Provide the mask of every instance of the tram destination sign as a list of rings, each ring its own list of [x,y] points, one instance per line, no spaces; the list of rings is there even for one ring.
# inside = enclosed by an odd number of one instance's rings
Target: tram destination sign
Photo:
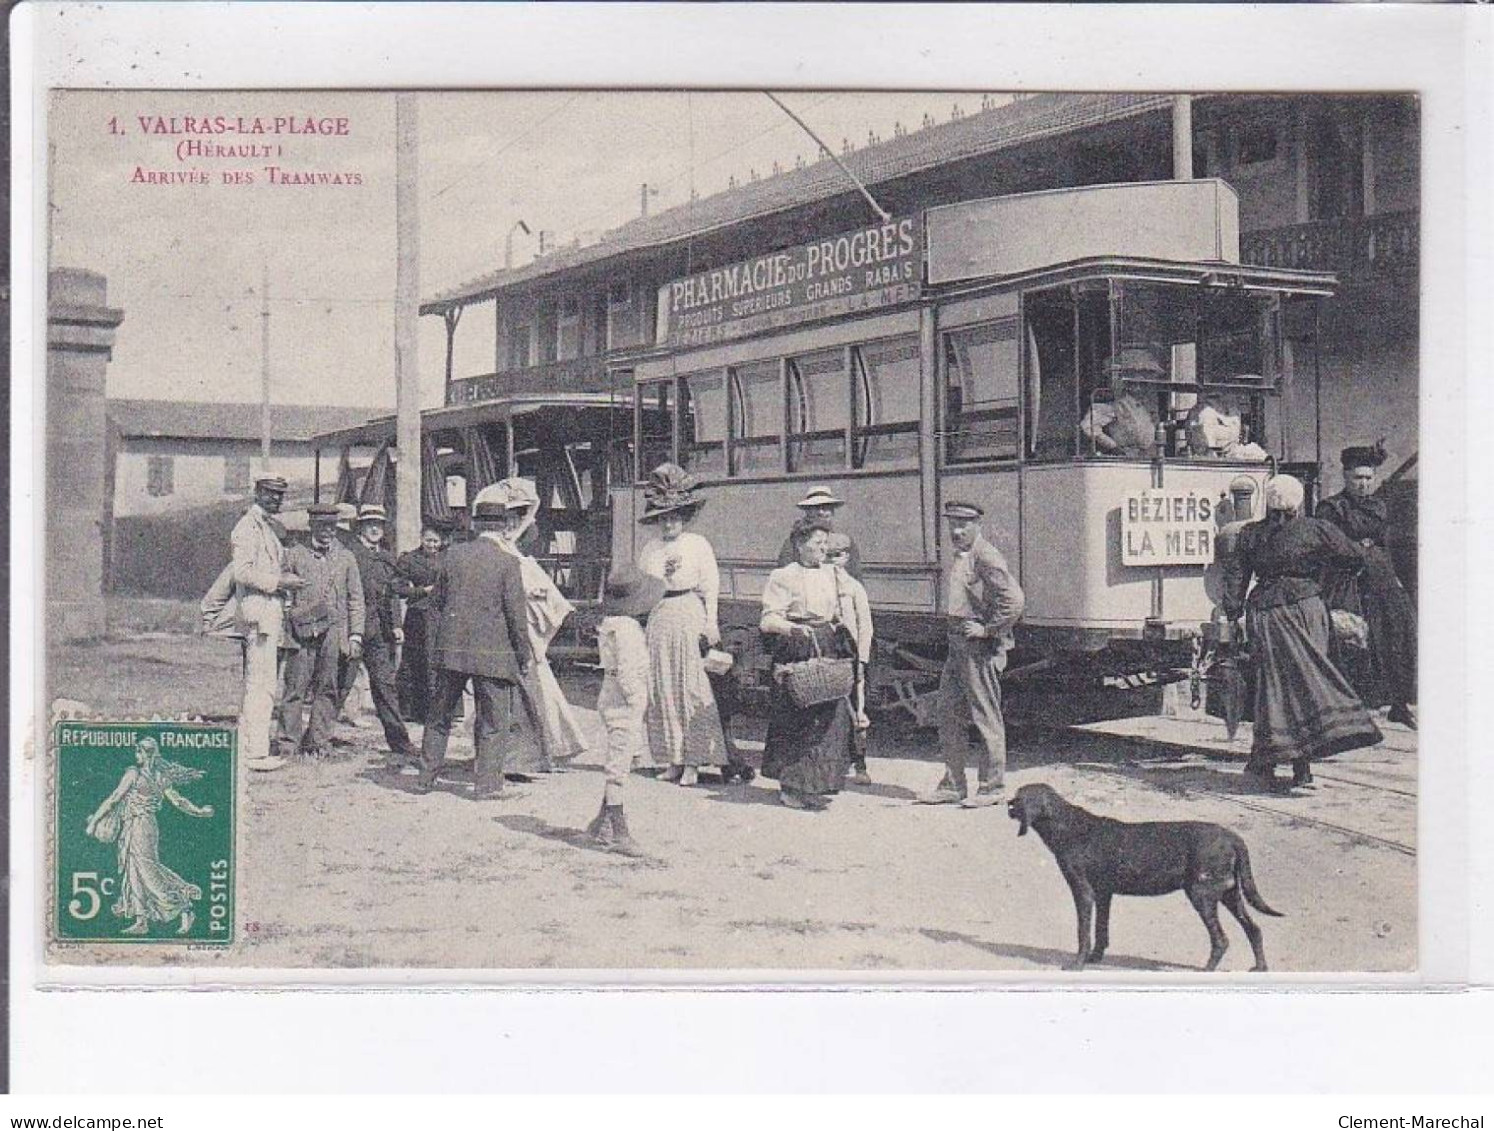
[[[915,218],[893,218],[887,223],[842,234],[674,280],[659,291],[657,343],[681,346],[708,345],[808,321],[852,314],[912,301],[922,293],[923,227]]]
[[[1150,489],[1128,493],[1122,502],[1120,528],[1122,564],[1126,566],[1209,565],[1214,561],[1214,502],[1208,495],[1195,491]]]

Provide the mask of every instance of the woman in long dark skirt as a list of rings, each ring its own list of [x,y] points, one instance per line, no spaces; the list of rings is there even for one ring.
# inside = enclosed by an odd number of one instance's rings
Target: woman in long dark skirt
[[[1368,707],[1390,706],[1389,720],[1414,729],[1416,724],[1410,705],[1417,701],[1417,619],[1415,607],[1397,576],[1387,551],[1388,508],[1384,499],[1373,496],[1376,471],[1386,458],[1384,450],[1378,446],[1345,448],[1341,456],[1345,484],[1343,492],[1320,503],[1315,516],[1334,524],[1361,548],[1365,568],[1356,576],[1340,575],[1331,582],[1325,596],[1329,606],[1361,614],[1368,626],[1369,654],[1361,658],[1346,657],[1342,666]]]
[[[1382,736],[1349,682],[1331,660],[1329,618],[1319,578],[1331,571],[1354,572],[1363,561],[1359,548],[1331,523],[1301,515],[1304,492],[1300,481],[1284,474],[1267,481],[1266,493],[1267,518],[1244,527],[1226,564],[1226,609],[1232,620],[1244,615],[1256,679],[1252,752],[1245,772],[1273,792],[1312,784],[1312,760],[1380,742]],[[1294,770],[1290,786],[1275,780],[1275,765],[1288,761]]]
[[[836,571],[824,564],[828,526],[819,519],[800,519],[791,534],[798,561],[772,571],[764,588],[760,625],[775,665],[803,661],[813,656],[854,657],[849,634],[839,620]],[[781,683],[775,681],[769,704],[769,717],[761,775],[780,782],[780,801],[791,808],[819,811],[829,806],[829,796],[841,789],[852,747],[853,722],[849,701],[843,697],[809,707],[797,707]]]
[[[428,615],[429,597],[436,583],[444,542],[443,533],[429,522],[422,531],[420,548],[400,555],[396,564],[399,574],[412,585],[412,594],[407,598],[403,627],[404,638],[397,678],[397,690],[402,715],[408,721],[425,723],[434,687],[434,676],[428,661],[432,623]]]

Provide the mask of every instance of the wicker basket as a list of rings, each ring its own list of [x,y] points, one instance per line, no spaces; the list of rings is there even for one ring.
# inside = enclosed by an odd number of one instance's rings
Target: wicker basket
[[[833,658],[821,656],[818,640],[812,637],[815,655],[803,661],[780,665],[778,671],[790,700],[801,710],[848,696],[854,687],[854,661],[849,658]]]

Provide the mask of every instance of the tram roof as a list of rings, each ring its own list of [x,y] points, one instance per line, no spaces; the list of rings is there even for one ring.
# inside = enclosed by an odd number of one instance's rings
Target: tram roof
[[[438,294],[421,305],[421,314],[440,313],[449,308],[493,296],[507,288],[651,248],[659,248],[723,228],[836,197],[853,190],[833,161],[823,160],[754,181],[626,223],[591,245],[561,248],[530,264],[489,272],[465,284]],[[845,155],[844,162],[866,185],[873,186],[956,162],[1048,138],[1169,109],[1174,98],[1170,94],[1113,92],[1069,94],[1040,94],[886,140]]]
[[[977,290],[1042,287],[1095,276],[1115,276],[1154,279],[1158,281],[1245,287],[1251,289],[1287,290],[1305,294],[1332,295],[1338,288],[1337,276],[1328,272],[1261,266],[1225,261],[1180,261],[1132,257],[1107,256],[1083,258],[1018,274],[958,281],[931,287],[928,298],[947,298]]]
[[[572,392],[518,394],[470,404],[442,406],[421,411],[422,429],[460,428],[476,424],[505,421],[547,409],[576,410],[618,408],[632,410],[631,392],[605,393]],[[390,414],[372,419],[360,425],[319,434],[311,438],[316,447],[369,446],[380,444],[394,437],[397,417]]]

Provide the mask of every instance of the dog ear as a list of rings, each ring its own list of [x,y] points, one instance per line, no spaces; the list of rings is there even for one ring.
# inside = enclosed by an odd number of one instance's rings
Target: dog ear
[[[1018,810],[1018,817],[1020,823],[1018,837],[1027,835],[1029,828],[1029,818],[1026,800],[1025,798],[1018,798],[1016,802]]]

